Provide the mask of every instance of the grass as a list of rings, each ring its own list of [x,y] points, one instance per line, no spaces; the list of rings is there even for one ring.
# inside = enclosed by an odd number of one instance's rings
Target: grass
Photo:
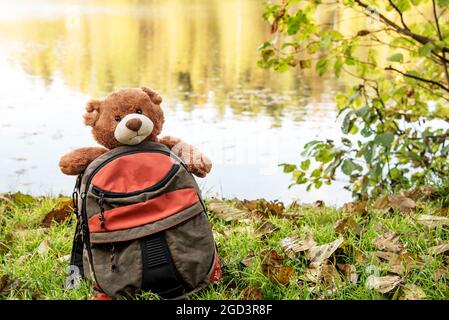
[[[329,283],[324,281],[317,283],[303,280],[309,263],[304,254],[292,259],[285,256],[281,243],[283,238],[312,236],[318,244],[330,243],[340,236],[335,229],[335,222],[349,215],[335,208],[294,205],[284,211],[292,214],[287,217],[278,215],[258,216],[250,221],[224,221],[210,213],[210,217],[219,251],[224,276],[218,284],[212,284],[202,292],[192,295],[188,299],[249,299],[248,288],[252,288],[265,299],[399,299],[407,285],[419,286],[427,299],[449,299],[448,273],[448,258],[442,254],[433,256],[427,254],[428,248],[449,240],[448,227],[429,228],[418,223],[416,218],[421,214],[448,215],[438,207],[447,200],[418,203],[416,212],[404,214],[398,212],[384,213],[371,209],[365,214],[351,214],[363,232],[358,236],[355,231],[349,230],[344,234],[344,242],[331,258],[331,262],[351,264],[355,266],[358,276],[357,285],[344,280],[342,273],[333,283],[337,285],[329,291]],[[0,291],[0,299],[93,299],[93,293],[88,283],[83,281],[78,289],[64,289],[67,273],[68,260],[75,224],[75,217],[70,218],[61,223],[53,222],[49,228],[42,227],[42,222],[47,213],[67,201],[66,197],[33,197],[19,194],[12,197],[0,199],[0,276],[7,275],[9,290]],[[386,230],[399,233],[401,242],[414,261],[420,262],[409,265],[405,274],[400,275],[403,280],[400,286],[385,294],[366,287],[365,281],[375,268],[381,277],[391,273],[389,265],[374,257],[372,253],[378,251],[372,241]],[[284,259],[281,263],[294,271],[286,284],[281,284],[265,273],[262,267],[264,253],[267,249],[276,250]],[[278,230],[261,237],[254,229],[267,221],[277,226]],[[254,255],[253,261],[248,267],[241,263],[249,254]],[[137,299],[157,299],[156,294],[144,293]],[[434,276],[443,270],[443,276],[437,281]],[[228,203],[238,205],[233,200]]]

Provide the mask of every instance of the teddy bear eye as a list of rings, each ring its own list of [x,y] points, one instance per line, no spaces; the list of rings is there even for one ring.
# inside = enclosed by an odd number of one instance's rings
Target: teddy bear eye
[[[120,120],[121,122],[121,117],[117,115],[115,117],[115,121],[119,122]]]
[[[136,111],[137,114],[142,114],[142,111],[139,107]]]

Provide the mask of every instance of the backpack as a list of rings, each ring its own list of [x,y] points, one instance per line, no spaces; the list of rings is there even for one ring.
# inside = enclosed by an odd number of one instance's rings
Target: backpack
[[[132,297],[143,291],[151,291],[167,299],[182,298],[207,286],[209,282],[218,280],[221,275],[215,241],[198,185],[181,160],[164,145],[150,142],[145,142],[135,146],[123,146],[110,150],[93,161],[78,178],[73,195],[73,202],[78,221],[72,248],[71,265],[78,267],[81,276],[94,284],[95,289],[114,299]]]

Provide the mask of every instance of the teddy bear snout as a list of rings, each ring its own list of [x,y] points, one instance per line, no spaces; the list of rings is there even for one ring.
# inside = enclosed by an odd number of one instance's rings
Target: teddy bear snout
[[[128,120],[125,125],[127,128],[133,131],[138,132],[139,130],[142,126],[142,121],[140,119],[136,118],[131,118],[133,119]]]

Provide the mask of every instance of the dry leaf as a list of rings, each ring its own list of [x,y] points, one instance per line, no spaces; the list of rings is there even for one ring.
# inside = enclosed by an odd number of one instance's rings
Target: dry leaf
[[[342,272],[345,277],[345,279],[351,283],[352,284],[356,285],[358,280],[358,276],[355,265],[350,264],[337,264],[338,269]]]
[[[431,186],[425,186],[421,187],[401,192],[401,195],[410,198],[415,201],[419,200],[423,200],[431,198],[436,192],[435,188]]]
[[[270,202],[264,199],[250,200],[245,200],[247,199],[243,200],[242,205],[249,210],[254,213],[257,213],[265,216],[268,217],[268,214],[282,216],[285,208],[283,203],[276,200]]]
[[[377,249],[387,251],[394,252],[396,253],[404,251],[404,247],[399,238],[400,234],[392,232],[388,232],[378,237],[373,240],[373,244]]]
[[[261,289],[257,287],[253,286],[248,286],[250,287],[247,287],[243,290],[242,295],[243,300],[263,300],[263,295]]]
[[[333,290],[337,288],[338,284],[342,283],[341,282],[341,278],[338,272],[333,264],[324,264],[326,265],[322,265],[321,272],[322,277],[324,282],[327,286],[329,289]]]
[[[250,267],[252,264],[255,258],[254,254],[252,253],[249,254],[249,255],[244,258],[241,262],[245,267]]]
[[[73,213],[72,202],[73,201],[69,200],[63,202],[56,208],[47,214],[43,220],[41,224],[42,226],[46,227],[50,227],[52,222],[54,221],[57,223],[61,223],[65,221],[66,219],[70,218]]]
[[[397,287],[402,281],[402,278],[398,276],[386,276],[380,277],[372,275],[367,278],[366,283],[365,285],[367,289],[372,289],[376,290],[381,293],[386,293],[391,291]]]
[[[263,273],[273,280],[279,283],[284,285],[288,285],[291,279],[295,273],[291,267],[283,265],[283,259],[275,250],[264,251],[263,256],[262,265],[261,265]]]
[[[438,281],[442,280],[443,277],[449,280],[449,269],[446,267],[441,267],[436,270],[435,269],[434,277],[434,281]]]
[[[438,216],[432,215],[420,215],[417,220],[419,224],[425,225],[430,227],[434,227],[449,226],[449,218],[447,217]]]
[[[322,275],[322,266],[320,265],[318,266],[310,267],[306,269],[302,277],[304,280],[308,282],[319,283],[321,279]]]
[[[213,199],[208,202],[208,206],[211,212],[217,217],[226,221],[229,221],[242,219],[247,217],[248,212],[240,209],[238,209],[233,206],[222,201],[217,199]]]
[[[268,221],[265,221],[260,227],[256,229],[255,233],[259,236],[261,237],[265,237],[270,234],[279,229],[280,228],[276,225]]]
[[[37,253],[43,257],[46,256],[49,250],[48,244],[49,243],[45,240],[41,242],[37,249]]]
[[[412,284],[406,284],[403,288],[403,292],[402,296],[398,299],[403,300],[422,300],[426,298],[426,296],[422,288]]]
[[[347,217],[337,221],[334,226],[335,229],[337,233],[342,234],[346,233],[349,229],[350,230],[355,234],[360,236],[362,233],[362,229],[358,223],[357,225],[357,223],[353,217]]]
[[[432,247],[427,249],[428,254],[433,255],[437,255],[445,253],[447,251],[449,251],[449,243],[444,243],[446,244],[443,244],[435,246]]]
[[[330,243],[322,245],[311,247],[307,252],[307,256],[311,263],[311,265],[318,265],[322,263],[330,257],[336,250],[344,240],[344,239],[345,238],[341,237],[336,240]]]
[[[296,258],[296,254],[300,253],[300,252],[308,250],[314,246],[316,246],[316,242],[314,240],[311,236],[308,236],[303,239],[297,238],[286,238],[282,240],[281,244],[286,254],[289,258],[294,259]]]
[[[386,195],[377,199],[373,205],[373,209],[377,209],[390,211],[393,210],[397,210],[402,213],[408,213],[414,211],[416,208],[416,204],[413,200],[402,195],[394,195],[390,196]]]
[[[365,201],[360,201],[358,202],[353,202],[345,203],[341,209],[340,207],[340,211],[345,212],[350,214],[354,214],[365,215],[367,212],[367,202]]]
[[[2,275],[0,278],[0,292],[2,292],[6,287],[8,283],[9,277],[8,275]]]

